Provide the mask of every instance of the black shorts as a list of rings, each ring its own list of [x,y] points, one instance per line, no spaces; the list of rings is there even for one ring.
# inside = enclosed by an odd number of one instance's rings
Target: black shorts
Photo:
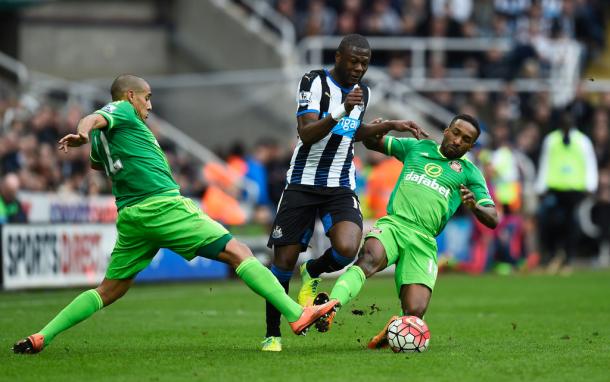
[[[327,234],[331,227],[338,222],[345,221],[355,222],[362,230],[362,215],[360,209],[360,204],[357,196],[351,189],[343,187],[325,187],[301,185],[288,185],[284,191],[267,245],[270,249],[275,245],[282,245],[301,244],[305,250],[312,236],[315,224],[316,215],[320,218]]]

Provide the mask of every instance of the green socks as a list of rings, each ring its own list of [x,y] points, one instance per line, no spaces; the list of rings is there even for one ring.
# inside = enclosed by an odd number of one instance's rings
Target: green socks
[[[256,293],[263,297],[268,301],[286,317],[289,322],[297,321],[300,317],[303,311],[302,307],[287,295],[284,289],[277,279],[268,269],[253,256],[245,260],[237,267],[236,272],[239,277]]]
[[[343,306],[351,300],[352,298],[357,296],[366,280],[366,276],[360,267],[354,265],[347,269],[345,273],[339,277],[331,292],[330,299],[337,299]]]
[[[44,336],[44,345],[49,345],[56,335],[68,329],[89,317],[99,310],[103,308],[103,302],[101,297],[95,289],[91,289],[84,292],[79,295],[42,329],[39,333]]]

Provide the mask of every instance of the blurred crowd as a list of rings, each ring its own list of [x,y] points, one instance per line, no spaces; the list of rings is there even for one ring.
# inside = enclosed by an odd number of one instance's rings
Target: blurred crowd
[[[293,23],[299,38],[324,35],[342,35],[357,33],[368,36],[451,37],[494,37],[514,40],[518,47],[506,61],[520,61],[536,57],[543,66],[553,59],[555,42],[567,39],[574,39],[583,43],[587,49],[588,57],[597,53],[605,44],[604,22],[604,2],[600,0],[306,0],[270,0],[277,11]],[[509,63],[499,68],[495,65],[502,55],[499,51],[491,50],[483,55],[454,55],[448,61],[453,67],[460,66],[482,77],[514,74],[515,67]]]

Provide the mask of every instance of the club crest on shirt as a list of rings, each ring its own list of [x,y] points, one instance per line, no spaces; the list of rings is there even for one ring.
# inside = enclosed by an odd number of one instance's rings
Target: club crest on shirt
[[[300,91],[299,94],[299,98],[298,100],[299,106],[304,106],[308,105],[311,101],[312,93],[309,91]]]
[[[277,239],[282,237],[283,235],[281,227],[277,226],[276,226],[272,233],[272,238]]]
[[[450,168],[459,173],[463,172],[462,171],[462,164],[457,161],[451,161],[449,164]]]

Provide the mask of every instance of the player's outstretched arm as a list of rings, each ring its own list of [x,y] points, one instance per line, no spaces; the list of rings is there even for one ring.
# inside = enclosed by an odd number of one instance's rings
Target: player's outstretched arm
[[[383,153],[385,154],[384,145],[384,139],[386,133],[380,133],[366,137],[362,141],[364,145],[367,149]],[[368,123],[369,126],[374,125],[380,124],[383,120],[380,118],[376,118],[376,119]]]
[[[89,132],[94,129],[100,129],[105,127],[109,124],[101,114],[90,114],[80,120],[77,126],[77,134],[68,134],[59,140],[59,150],[68,151],[68,147],[79,147],[89,142]]]
[[[93,170],[100,171],[104,171],[104,169],[103,165],[93,162],[92,161],[90,166]]]
[[[311,145],[321,140],[330,132],[340,119],[347,115],[349,115],[356,105],[362,104],[363,100],[363,94],[362,89],[356,86],[348,94],[345,101],[336,110],[332,110],[325,118],[318,120],[316,113],[308,113],[297,117],[297,128],[300,139],[306,145]]]
[[[461,184],[460,189],[462,203],[468,207],[473,213],[479,222],[492,229],[496,228],[499,220],[497,212],[495,206],[487,206],[477,205],[473,192],[465,186]]]
[[[386,134],[390,131],[409,132],[417,139],[425,138],[430,135],[413,121],[403,120],[390,120],[382,121],[381,119],[377,119],[367,124],[363,123],[358,129],[355,136],[355,140],[359,141],[374,137],[377,138]]]

